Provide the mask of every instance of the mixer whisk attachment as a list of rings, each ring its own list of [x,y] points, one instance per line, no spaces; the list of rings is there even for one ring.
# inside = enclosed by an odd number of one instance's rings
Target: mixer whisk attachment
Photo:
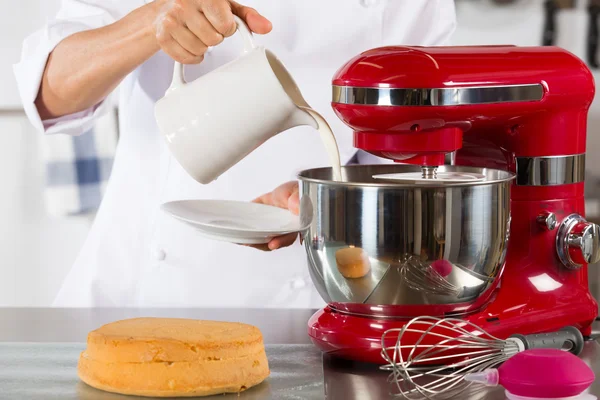
[[[400,394],[408,399],[450,399],[468,388],[472,383],[464,380],[465,375],[486,370],[502,363],[519,352],[533,348],[556,348],[570,351],[575,354],[579,354],[583,347],[583,337],[577,328],[569,327],[557,332],[524,336],[514,335],[504,340],[491,335],[476,325],[464,320],[452,318],[444,319],[423,316],[412,319],[402,329],[390,329],[382,335],[382,357],[388,362],[381,369],[391,371],[390,380],[395,383]]]

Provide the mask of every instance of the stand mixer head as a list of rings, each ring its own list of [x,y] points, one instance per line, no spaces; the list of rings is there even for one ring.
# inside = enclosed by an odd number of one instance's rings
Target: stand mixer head
[[[346,182],[330,182],[329,171],[311,169],[300,174],[301,193],[316,218],[304,236],[313,281],[329,306],[309,320],[309,335],[322,350],[342,357],[382,363],[377,344],[386,330],[400,328],[414,315],[459,316],[498,337],[558,330],[570,324],[589,334],[598,308],[587,287],[587,264],[600,260],[599,228],[585,220],[583,192],[587,113],[595,92],[593,76],[582,60],[557,47],[470,46],[466,47],[385,47],[366,51],[346,63],[334,76],[332,105],[337,116],[354,131],[354,147],[408,165],[346,167]],[[356,281],[338,279],[334,263],[328,253],[337,246],[362,246],[371,257],[370,288],[378,290],[365,297]],[[468,271],[470,267],[487,273],[474,276],[486,282],[473,291],[451,273]],[[451,264],[449,276],[430,272],[432,264],[443,259]],[[427,263],[403,274],[407,258]],[[377,275],[383,262],[399,273]],[[501,190],[492,196],[481,196],[476,190]],[[418,278],[400,290],[399,283],[410,276]],[[484,177],[480,179],[465,179],[464,171]],[[441,228],[447,242],[435,242]],[[489,179],[490,174],[503,175],[503,179]],[[453,165],[443,165],[449,153]]]
[[[337,72],[333,81],[333,107],[338,117],[354,130],[354,143],[356,147],[378,156],[406,163],[435,166],[444,164],[444,156],[472,143],[481,146],[482,138],[490,141],[490,147],[503,148],[506,157],[540,156],[578,154],[585,153],[585,134],[587,111],[594,96],[594,83],[591,73],[581,60],[564,50],[552,47],[468,46],[427,48],[411,47],[386,47],[367,51],[351,60]],[[506,170],[515,170],[505,158]]]

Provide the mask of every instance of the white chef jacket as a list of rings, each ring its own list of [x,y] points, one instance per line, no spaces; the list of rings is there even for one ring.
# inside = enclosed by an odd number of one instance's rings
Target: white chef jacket
[[[304,249],[298,244],[273,252],[264,252],[247,247],[201,238],[192,228],[173,219],[160,210],[161,203],[183,199],[215,199],[250,200],[296,177],[300,170],[328,165],[327,154],[316,131],[309,127],[296,127],[270,140],[211,184],[202,185],[194,181],[171,156],[157,128],[153,114],[154,103],[163,96],[172,78],[173,62],[166,54],[159,52],[129,75],[118,89],[120,137],[112,174],[105,195],[85,244],[56,298],[55,305],[65,307],[321,307],[323,302],[310,281]],[[337,69],[355,55],[365,50],[385,45],[444,45],[455,29],[454,0],[247,0],[243,3],[255,8],[272,21],[274,30],[268,35],[254,37],[257,43],[273,51],[287,66],[309,104],[329,120],[338,142],[343,163],[349,161],[357,151],[352,146],[352,133],[333,113],[330,105],[332,77]],[[108,108],[106,102],[76,114],[42,122],[34,104],[48,55],[61,40],[74,33],[110,24],[151,0],[63,0],[62,8],[55,19],[24,41],[22,58],[15,71],[25,111],[33,125],[46,134],[64,133],[77,136],[88,130]],[[236,57],[241,52],[241,41],[234,36],[210,51],[201,65],[186,67],[186,76],[191,80]]]

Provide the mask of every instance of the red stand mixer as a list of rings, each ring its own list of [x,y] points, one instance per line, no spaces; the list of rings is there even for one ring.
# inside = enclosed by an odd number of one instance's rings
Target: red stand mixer
[[[314,214],[314,222],[304,236],[313,281],[328,305],[309,320],[309,336],[322,351],[344,358],[381,363],[381,336],[389,328],[400,328],[410,319],[419,315],[459,317],[477,325],[496,337],[554,331],[573,324],[588,336],[598,308],[588,289],[587,264],[600,260],[598,226],[584,220],[584,171],[587,113],[595,92],[593,76],[582,61],[568,52],[557,47],[469,46],[465,47],[385,47],[364,52],[344,65],[333,78],[333,107],[337,115],[354,131],[355,148],[408,165],[353,166],[344,168],[345,182],[333,182],[328,168],[301,172],[302,213]],[[336,264],[336,253],[345,248],[361,248],[370,265],[365,277],[346,279]],[[468,174],[476,178],[438,183],[436,178],[445,174]],[[390,178],[396,173],[411,175],[413,181]],[[431,184],[419,182],[415,174],[434,179]],[[449,273],[436,269],[440,262],[449,264]]]

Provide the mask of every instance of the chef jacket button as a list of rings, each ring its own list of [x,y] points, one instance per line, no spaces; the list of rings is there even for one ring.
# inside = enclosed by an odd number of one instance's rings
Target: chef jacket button
[[[165,260],[166,256],[166,252],[162,249],[158,249],[154,251],[154,256],[156,260],[161,261]]]
[[[376,6],[379,2],[379,0],[360,0],[360,3],[365,7],[372,7]]]
[[[297,278],[292,281],[291,284],[292,289],[301,289],[305,287],[306,286],[306,282],[305,280],[301,278]]]

